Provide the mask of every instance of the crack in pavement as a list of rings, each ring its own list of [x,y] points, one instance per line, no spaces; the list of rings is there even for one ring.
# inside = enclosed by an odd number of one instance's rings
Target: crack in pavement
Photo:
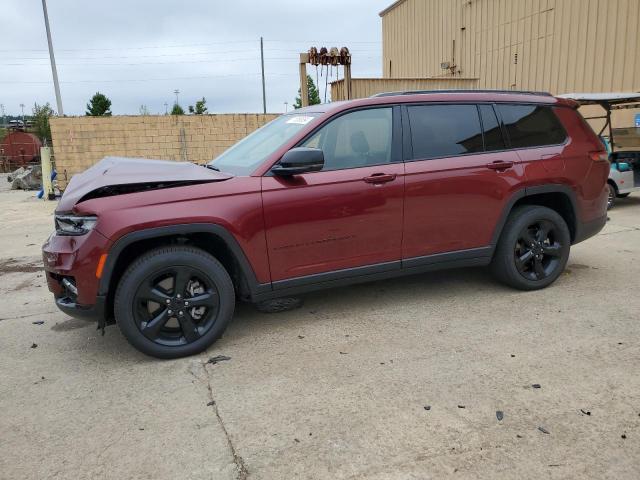
[[[0,317],[0,321],[7,320],[18,319],[31,317],[35,316],[52,314],[58,312],[56,311],[48,311],[46,312],[41,312],[37,313],[20,315],[16,316],[6,317]]]
[[[213,396],[213,392],[205,362],[198,362],[202,368],[206,381],[204,381],[208,391],[209,397],[209,402],[213,408],[219,424],[223,432],[231,453],[236,470],[236,480],[245,480],[248,478],[249,472],[242,457],[237,452],[218,409],[217,403]],[[192,374],[198,381],[202,381],[192,370]]]

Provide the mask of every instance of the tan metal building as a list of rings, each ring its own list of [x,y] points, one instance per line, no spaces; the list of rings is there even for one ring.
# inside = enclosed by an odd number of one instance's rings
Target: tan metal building
[[[399,0],[381,12],[383,39],[383,78],[459,77],[477,78],[477,88],[535,90],[549,91],[555,94],[576,92],[640,91],[640,0]]]

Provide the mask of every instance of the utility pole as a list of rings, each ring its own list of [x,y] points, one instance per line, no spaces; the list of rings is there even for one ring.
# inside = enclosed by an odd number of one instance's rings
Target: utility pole
[[[22,112],[22,116],[23,128],[26,128],[26,125],[24,113],[24,108],[25,106],[22,102],[19,106],[21,107]]]
[[[175,88],[174,93],[176,96],[176,105],[179,105],[179,94],[180,92],[177,88],[176,90]]]
[[[48,45],[51,66],[57,105],[58,113],[59,116],[64,116],[63,108],[58,79],[57,71],[52,43],[50,28],[46,4],[46,0],[42,0],[42,3],[46,30]]]
[[[286,101],[284,102],[285,108],[285,113],[289,112],[288,111],[288,102]]]
[[[2,127],[5,127],[6,123],[5,112],[4,105],[2,104],[0,104],[0,109],[2,116]]]
[[[165,110],[165,115],[169,114],[168,113],[168,103],[166,102],[164,102]]]
[[[265,81],[264,58],[263,37],[260,37],[260,42],[261,62],[262,84],[263,109],[263,113],[266,114],[266,96]]]

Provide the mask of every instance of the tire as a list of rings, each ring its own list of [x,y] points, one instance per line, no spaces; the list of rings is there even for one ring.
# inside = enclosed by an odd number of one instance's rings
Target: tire
[[[196,248],[185,246],[168,246],[149,251],[138,258],[127,268],[117,287],[114,304],[114,310],[116,321],[122,333],[131,345],[146,355],[164,359],[179,358],[199,353],[208,347],[223,334],[234,313],[235,303],[234,287],[229,275],[221,263],[208,253]]]
[[[625,198],[629,196],[630,194],[630,192],[626,192],[628,193],[617,194],[616,197],[619,198]]]
[[[303,303],[302,299],[293,297],[288,297],[284,298],[280,298],[271,300],[267,300],[254,304],[257,310],[263,313],[278,313],[282,312],[296,309],[301,307]]]
[[[607,210],[612,209],[616,202],[616,199],[618,195],[616,187],[612,183],[608,183],[608,189],[609,189],[608,193]]]
[[[545,288],[556,280],[565,268],[569,256],[571,239],[569,230],[563,218],[556,211],[540,206],[526,205],[514,209],[509,216],[503,230],[491,263],[491,269],[496,278],[501,282],[514,288],[522,290],[535,290]]]

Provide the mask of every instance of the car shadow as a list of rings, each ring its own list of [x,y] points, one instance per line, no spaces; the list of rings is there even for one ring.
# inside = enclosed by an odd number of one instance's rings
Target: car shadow
[[[640,193],[631,193],[628,197],[624,198],[616,198],[616,202],[611,211],[622,210],[626,208],[631,208],[640,206]]]
[[[319,321],[326,316],[336,316],[361,315],[363,309],[374,311],[382,309],[389,311],[400,310],[408,304],[418,304],[422,301],[448,301],[457,298],[461,299],[471,294],[502,295],[506,292],[510,294],[527,294],[502,285],[494,280],[487,268],[478,267],[437,271],[397,278],[322,290],[300,296],[304,302],[301,308],[285,312],[267,314],[258,312],[252,304],[242,303],[237,304],[235,316],[227,333],[222,340],[230,338],[237,340],[245,336],[259,335],[265,330],[281,329],[290,327],[293,331],[310,322]]]

